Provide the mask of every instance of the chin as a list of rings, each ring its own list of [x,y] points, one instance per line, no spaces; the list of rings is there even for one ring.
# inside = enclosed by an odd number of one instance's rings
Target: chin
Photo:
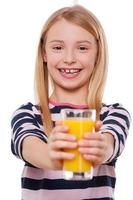
[[[73,92],[79,90],[82,86],[77,85],[79,86],[75,85],[71,85],[73,84],[69,85],[63,85],[59,87],[63,87],[61,88],[70,92]]]

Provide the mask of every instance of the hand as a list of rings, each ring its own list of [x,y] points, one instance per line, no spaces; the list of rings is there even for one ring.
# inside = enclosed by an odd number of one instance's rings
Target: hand
[[[77,147],[76,137],[73,135],[66,134],[68,133],[69,127],[65,126],[62,125],[60,121],[58,121],[57,123],[56,121],[56,125],[53,129],[49,137],[48,144],[48,151],[50,159],[52,164],[52,168],[55,169],[62,169],[63,164],[63,160],[66,159],[73,159],[75,155],[71,153],[66,153],[68,152],[62,151],[66,148],[69,149],[73,149]]]
[[[95,128],[96,132],[94,133],[86,133],[83,140],[79,141],[78,145],[79,145],[78,151],[82,154],[85,159],[91,161],[93,166],[96,167],[96,166],[104,163],[110,158],[113,153],[114,141],[114,137],[109,133],[105,133],[101,134],[98,132],[101,126],[102,126],[101,122],[97,121],[96,124]]]

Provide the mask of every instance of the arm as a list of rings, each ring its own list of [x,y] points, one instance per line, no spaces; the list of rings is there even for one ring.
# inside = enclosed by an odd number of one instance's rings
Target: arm
[[[41,116],[38,110],[35,106],[30,103],[29,103],[22,106],[13,113],[11,124],[12,132],[11,145],[12,143],[11,149],[13,154],[19,158],[32,164],[36,166],[40,165],[41,167],[43,164],[41,158],[42,158],[41,155],[45,153],[45,149],[47,148],[47,136],[44,132],[43,130],[43,126],[41,120],[41,118],[37,118],[36,116],[40,117]],[[37,162],[33,160],[32,156],[35,156],[35,158],[38,154],[38,158]],[[50,164],[48,161],[48,166],[50,166]],[[39,160],[40,157],[40,162]],[[29,145],[29,149],[28,147]],[[43,149],[44,147],[44,151]]]
[[[68,127],[57,125],[52,131],[49,137],[48,143],[45,143],[38,138],[36,137],[30,136],[24,139],[22,150],[23,148],[22,154],[25,160],[35,166],[39,168],[46,169],[62,169],[62,164],[63,159],[71,159],[75,156],[73,154],[67,153],[63,151],[62,152],[62,148],[75,148],[76,146],[75,140],[76,138],[65,133],[68,131]]]
[[[37,137],[33,136],[29,136],[25,138],[22,145],[22,153],[24,160],[33,165],[34,166],[35,166],[42,169],[52,169],[52,164],[50,159],[48,155],[48,144],[44,142],[40,139]]]
[[[103,119],[102,124],[103,123],[99,131],[93,134],[86,134],[84,140],[79,143],[79,150],[83,155],[84,157],[92,162],[94,166],[96,166],[100,164],[112,162],[114,160],[120,155],[124,148],[125,143],[128,133],[129,126],[130,122],[130,117],[128,112],[122,107],[118,104],[114,104],[116,105],[111,106],[108,108],[104,108],[106,112],[103,112],[103,115],[101,115],[102,121]]]
[[[79,151],[83,156],[85,159],[91,161],[94,167],[96,167],[96,166],[104,163],[112,157],[114,149],[114,137],[108,132],[101,134],[98,132],[94,132],[96,133],[86,133],[84,137],[84,139],[79,142]]]
[[[62,148],[66,146],[69,147],[73,146],[72,142],[68,143],[72,140],[67,134],[64,133],[69,129],[64,127],[57,124],[56,126],[52,131],[48,139],[43,130],[43,126],[40,120],[36,119],[36,116],[40,116],[35,106],[32,110],[33,105],[29,104],[28,104],[21,107],[17,110],[14,113],[11,124],[12,130],[12,138],[11,142],[12,146],[11,145],[12,152],[13,154],[26,162],[27,162],[39,168],[46,169],[61,169],[62,167],[62,158],[66,158],[70,159],[74,155],[68,155],[62,151]],[[68,136],[68,141],[67,140],[66,142],[67,138]]]
[[[109,132],[114,138],[114,149],[113,154],[109,160],[107,161],[110,162],[111,162],[117,159],[121,154],[124,149],[127,137],[129,133],[129,131],[131,120],[129,112],[121,105],[117,103],[118,104],[114,104],[108,107],[108,112],[107,116],[103,119],[103,125],[101,128],[100,132]]]

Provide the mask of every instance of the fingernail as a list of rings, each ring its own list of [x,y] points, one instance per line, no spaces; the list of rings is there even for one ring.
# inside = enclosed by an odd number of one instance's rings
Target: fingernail
[[[69,127],[65,125],[64,128],[66,130],[70,129],[69,128]]]
[[[83,153],[83,148],[79,147],[78,150],[80,153]]]
[[[75,154],[70,154],[70,158],[74,158],[75,156]]]
[[[79,145],[83,145],[83,141],[79,141],[78,143]]]
[[[73,147],[77,147],[77,143],[75,143],[77,142],[73,143]]]
[[[71,134],[71,138],[74,142],[76,140],[76,136],[72,135]]]
[[[88,138],[90,133],[85,133],[84,137],[87,138]]]

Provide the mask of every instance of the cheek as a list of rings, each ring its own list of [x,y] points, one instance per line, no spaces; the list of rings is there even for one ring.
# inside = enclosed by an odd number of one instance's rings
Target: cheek
[[[53,55],[55,56],[52,55],[48,57],[47,58],[47,67],[49,72],[53,77],[55,74],[55,69],[56,71],[60,62],[59,58],[58,57],[58,56]]]
[[[53,66],[57,65],[58,63],[61,59],[59,55],[58,54],[54,55],[53,54],[49,54],[47,57],[47,64]]]
[[[96,61],[97,57],[97,55],[95,54],[90,54],[88,58],[88,66],[93,69],[95,66]]]
[[[94,68],[95,64],[95,60],[96,62],[95,57],[91,56],[87,57],[89,58],[83,59],[81,60],[83,61],[81,61],[84,66],[86,66],[86,68],[90,69],[90,70]]]
[[[54,67],[55,63],[55,60],[51,57],[48,56],[47,59],[47,64],[48,70],[50,70]]]

